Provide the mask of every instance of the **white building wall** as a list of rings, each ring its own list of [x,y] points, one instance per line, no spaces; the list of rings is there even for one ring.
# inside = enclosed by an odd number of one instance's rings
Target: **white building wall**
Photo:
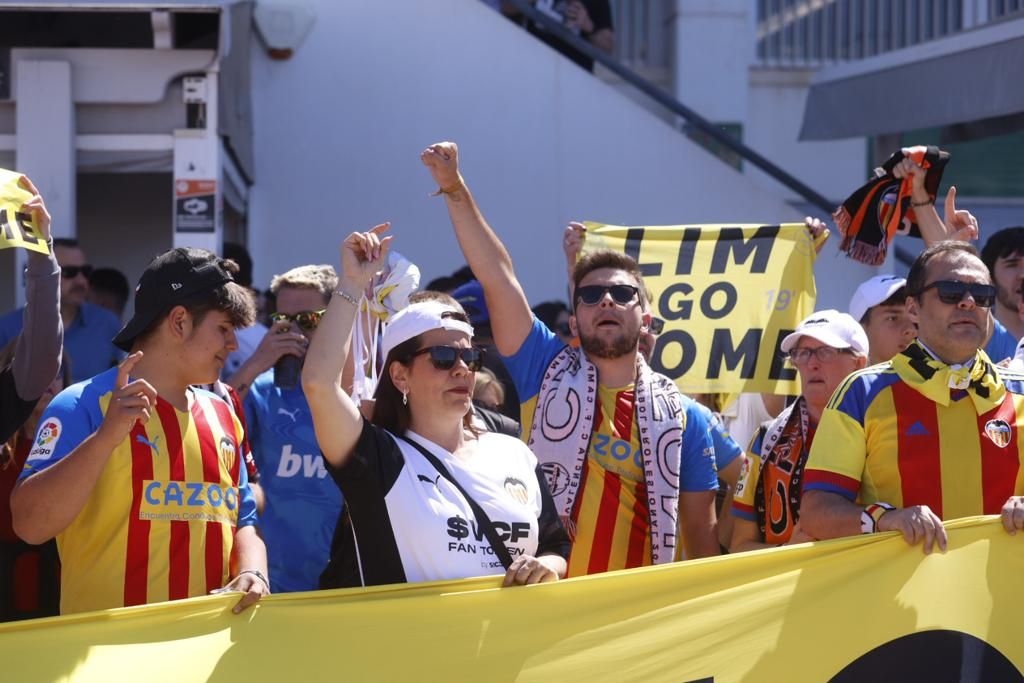
[[[869,171],[868,144],[864,138],[818,142],[800,142],[798,138],[812,72],[808,70],[752,67],[749,71],[749,98],[744,133],[745,142],[807,185],[838,205],[867,179]],[[878,268],[866,266],[839,254],[838,250],[841,237],[829,215],[814,208],[812,215],[828,222],[834,232],[818,259],[815,270],[818,293],[817,309],[832,308],[845,311],[855,288],[863,281],[877,274],[891,272],[897,267],[891,253],[887,263]],[[795,200],[797,195],[748,163],[745,167],[748,176],[760,186]],[[919,243],[909,248],[919,248]]]
[[[253,90],[256,136],[256,182],[250,198],[250,231],[256,283],[265,285],[273,274],[306,262],[338,263],[337,247],[348,232],[392,220],[396,248],[420,264],[425,282],[463,264],[441,199],[427,196],[435,188],[417,156],[428,143],[448,139],[459,142],[465,176],[484,212],[508,247],[531,302],[565,295],[560,237],[564,224],[572,218],[641,225],[693,222],[778,222],[800,217],[772,191],[717,161],[653,115],[565,59],[480,2],[448,0],[404,4],[398,12],[391,2],[315,0],[316,24],[290,61],[272,62],[255,42]]]

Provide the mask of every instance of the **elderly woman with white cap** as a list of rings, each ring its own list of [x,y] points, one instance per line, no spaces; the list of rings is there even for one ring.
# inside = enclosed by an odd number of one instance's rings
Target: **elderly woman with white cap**
[[[339,383],[348,350],[348,341],[362,293],[375,273],[384,265],[391,237],[381,237],[389,225],[383,224],[366,233],[351,233],[341,247],[342,269],[338,286],[306,355],[303,383],[322,453],[345,499],[345,511],[335,533],[330,562],[320,581],[323,588],[437,580],[505,574],[504,585],[540,583],[564,577],[569,544],[535,457],[523,443],[511,437],[482,431],[473,424],[471,410],[475,371],[481,367],[483,351],[471,345],[473,330],[463,312],[435,300],[413,304],[394,316],[382,336],[381,349],[384,360],[371,419],[366,421]]]
[[[818,422],[831,396],[848,375],[866,366],[869,350],[868,338],[863,328],[852,316],[830,309],[813,313],[801,322],[796,330],[783,339],[781,349],[798,371],[802,394],[776,418],[763,424],[754,435],[748,453],[748,460],[741,472],[732,508],[735,520],[730,551],[737,552],[815,540],[801,529],[799,517],[803,473]]]

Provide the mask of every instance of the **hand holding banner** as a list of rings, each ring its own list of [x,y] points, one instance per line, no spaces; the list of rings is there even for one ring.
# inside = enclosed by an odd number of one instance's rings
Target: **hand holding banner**
[[[48,237],[38,225],[37,220],[33,215],[33,209],[44,210],[40,199],[37,203],[32,201],[39,194],[27,179],[23,183],[21,174],[0,168],[0,249],[16,247],[21,247],[44,254],[48,253],[47,241]]]
[[[652,312],[667,322],[656,343],[651,368],[673,379],[684,393],[724,393],[757,392],[795,395],[801,393],[794,369],[785,365],[778,345],[814,308],[816,295],[813,273],[815,241],[803,224],[624,227],[588,222],[584,251],[606,248],[624,252],[637,260],[653,297]]]

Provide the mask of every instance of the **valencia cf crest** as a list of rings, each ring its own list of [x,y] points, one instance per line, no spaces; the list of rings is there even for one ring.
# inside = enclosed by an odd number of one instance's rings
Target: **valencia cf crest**
[[[219,442],[219,452],[221,460],[225,467],[229,468],[236,454],[236,446],[234,441],[228,436],[222,436]]]
[[[1011,429],[1009,425],[1005,420],[999,419],[995,419],[987,422],[984,429],[985,433],[992,442],[1001,448],[1005,448],[1009,445],[1011,437]]]
[[[507,477],[504,481],[504,488],[515,500],[524,505],[527,505],[529,501],[527,489],[524,483],[519,479],[511,477]]]

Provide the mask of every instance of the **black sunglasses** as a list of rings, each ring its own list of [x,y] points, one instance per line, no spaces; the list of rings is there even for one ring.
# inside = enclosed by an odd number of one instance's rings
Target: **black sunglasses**
[[[306,331],[311,331],[316,329],[326,310],[325,308],[318,310],[311,310],[301,311],[291,315],[279,312],[274,313],[269,316],[270,321],[274,324],[282,322],[290,322],[294,321],[300,328]]]
[[[637,287],[623,284],[609,285],[590,285],[578,287],[575,293],[575,299],[577,303],[582,303],[586,305],[596,305],[603,299],[606,293],[610,293],[612,299],[616,304],[624,306],[638,299],[639,291]]]
[[[987,308],[994,306],[997,291],[995,286],[981,283],[968,283],[952,280],[941,280],[930,283],[921,289],[920,295],[929,289],[936,288],[940,302],[956,306],[968,292],[978,307]]]
[[[435,368],[441,370],[451,370],[459,358],[465,363],[469,370],[475,372],[481,370],[485,353],[483,349],[476,347],[463,348],[446,346],[432,346],[418,350],[411,355],[409,360],[423,354],[429,354],[429,359]]]
[[[89,265],[83,265],[81,266],[61,266],[61,272],[62,278],[68,279],[72,279],[76,277],[80,274],[87,278],[93,273],[93,266]]]

